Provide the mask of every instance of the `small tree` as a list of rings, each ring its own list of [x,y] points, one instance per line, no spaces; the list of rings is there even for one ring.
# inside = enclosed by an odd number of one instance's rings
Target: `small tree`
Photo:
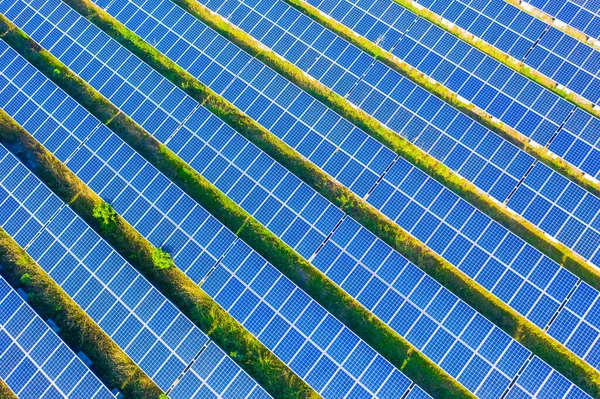
[[[169,253],[165,251],[160,248],[154,248],[152,256],[152,259],[155,266],[160,269],[168,269],[173,266],[173,261]]]
[[[110,232],[114,231],[116,224],[118,220],[116,211],[107,203],[103,201],[103,203],[96,205],[93,210],[93,215],[95,219],[99,222],[102,230],[106,232]]]
[[[163,393],[159,395],[159,399],[169,399],[168,395]]]

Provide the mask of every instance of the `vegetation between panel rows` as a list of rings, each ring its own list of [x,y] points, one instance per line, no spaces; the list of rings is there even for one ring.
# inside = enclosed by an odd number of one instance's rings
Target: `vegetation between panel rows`
[[[525,1],[515,0],[504,0],[534,17],[541,20],[547,24],[552,26],[555,28],[592,47],[596,50],[600,49],[600,42],[578,30],[565,23],[561,24],[555,24],[555,18],[541,10],[532,6],[532,5]]]
[[[193,0],[172,0],[224,36],[289,79],[296,84],[401,156],[501,224],[585,281],[600,290],[600,272],[566,246],[549,237],[538,228],[523,218],[511,212],[437,160],[389,129],[385,128],[370,116],[352,106],[344,99],[308,76],[296,67],[267,50],[247,34],[228,23]],[[315,167],[310,170],[301,170],[301,162],[294,161],[290,153],[288,157],[293,165],[283,164],[289,169],[294,167],[294,173],[308,183],[320,179],[332,180],[322,176],[325,173]],[[339,30],[334,31],[362,46],[372,48],[370,54],[380,58],[382,51],[365,39],[358,37],[346,29],[338,26]],[[268,151],[267,146],[261,145],[261,141],[279,142],[278,139],[259,137],[255,139],[257,135],[237,129],[269,154],[283,163],[273,152]],[[407,67],[412,77],[424,81],[423,86],[428,90],[435,85],[422,75]],[[325,190],[312,186],[339,206],[345,202],[333,197]],[[275,152],[289,150],[285,144],[278,143]],[[168,78],[178,84],[176,76]],[[194,89],[189,89],[188,94],[194,96]],[[67,2],[79,3],[79,0],[67,0]],[[295,154],[295,158],[303,160],[300,155]],[[165,74],[168,67],[160,73]],[[330,21],[321,16],[321,20]],[[184,89],[189,87],[179,84]],[[310,175],[321,175],[316,178]],[[297,0],[289,0],[295,4]],[[300,3],[305,7],[307,3]],[[596,189],[595,194],[600,194]]]
[[[0,142],[12,149],[17,148],[16,155],[82,218],[100,234],[123,256],[147,278],[185,314],[206,333],[240,365],[276,398],[287,399],[316,398],[315,394],[282,363],[177,268],[171,267],[172,261],[169,255],[163,251],[154,247],[118,215],[89,188],[25,131],[9,119],[4,112],[0,110]],[[42,61],[48,54],[34,53],[39,56],[38,61]],[[71,322],[72,327],[78,327],[79,317]],[[80,86],[81,93],[92,94],[85,88]],[[66,76],[69,72],[61,66],[62,70],[61,76]],[[139,397],[148,397],[141,392],[133,391]],[[121,121],[123,127],[129,125],[130,121]],[[99,108],[106,104],[103,100],[97,99],[105,103],[97,103]],[[94,101],[94,96],[87,96],[90,101]]]
[[[0,273],[14,287],[20,287],[28,291],[28,302],[42,318],[53,320],[60,329],[60,336],[69,346],[77,351],[82,350],[93,362],[92,370],[110,387],[117,387],[127,398],[158,398],[162,391],[142,371],[93,321],[18,245],[7,233],[0,229]],[[4,139],[7,119],[6,115],[0,115],[0,133]],[[5,398],[4,394],[0,388],[0,397]]]
[[[40,49],[17,29],[4,36],[7,41],[39,69],[48,75],[79,102],[97,116],[148,160],[241,238],[253,247],[407,375],[436,398],[472,398],[471,394],[404,340],[336,286],[202,177],[166,148],[158,143],[132,121],[120,113],[96,92],[75,76],[50,54]],[[228,321],[233,320],[176,268],[160,269],[153,266],[152,255],[154,249],[120,218],[109,231],[100,227],[100,222],[113,219],[112,215],[99,215],[98,219],[93,217],[93,208],[99,209],[100,201],[90,194],[82,195],[88,190],[83,190],[72,205],[75,210],[100,231],[119,252],[123,254],[221,346],[231,354],[261,383],[279,398],[312,397],[317,396],[264,348],[257,349],[248,333]],[[212,110],[220,110],[220,116],[229,115],[227,104],[211,95],[205,97]],[[53,175],[64,168],[56,162],[43,168]],[[201,86],[192,78],[180,82],[184,86],[195,87],[197,93]],[[60,177],[47,177],[44,181],[66,181],[62,173]],[[59,192],[64,192],[66,183],[59,183],[61,187],[54,187]],[[249,121],[245,118],[237,122],[244,124]],[[52,74],[53,69],[59,70],[60,74]],[[230,121],[238,120],[233,115]]]
[[[240,132],[281,163],[403,254],[497,325],[588,392],[600,394],[600,378],[598,372],[563,347],[525,319],[424,246],[346,189],[331,179],[245,115],[201,84],[179,67],[105,13],[100,11],[87,2],[68,0],[80,12],[109,34]],[[323,305],[419,384],[435,396],[455,396],[468,394],[456,382],[418,353],[414,353],[412,347],[301,258],[167,149],[141,133],[132,136],[135,125],[125,118],[116,118],[110,124],[143,155],[226,225]],[[99,106],[93,102],[83,101],[92,108]]]
[[[572,250],[554,239],[549,237],[540,229],[522,217],[509,210],[444,165],[392,131],[383,127],[367,115],[351,106],[336,94],[303,75],[301,71],[272,54],[259,53],[257,57],[262,59],[273,58],[271,66],[275,67],[276,63],[285,64],[280,72],[345,117],[458,195],[472,204],[527,242],[595,288],[600,289],[600,272]],[[444,100],[449,102],[458,109],[485,124],[489,128],[519,147],[524,149],[550,167],[588,190],[595,195],[600,196],[600,185],[584,178],[582,173],[571,165],[549,153],[538,156],[532,152],[545,151],[541,148],[526,143],[524,148],[514,138],[521,135],[513,130],[508,136],[500,130],[511,129],[504,125],[499,129],[499,125],[495,127],[489,116],[472,114],[471,107],[457,100],[456,95],[438,83],[434,83],[421,73],[401,61],[394,61],[393,57],[366,39],[357,36],[350,30],[338,23],[322,15],[315,9],[300,0],[285,0],[300,10],[365,51]],[[226,36],[239,44],[248,42],[247,46],[257,46],[256,42],[238,29],[227,24],[230,34]],[[192,0],[171,0],[177,3],[188,3]],[[196,6],[200,18],[200,7]],[[489,124],[480,118],[487,120]]]
[[[362,36],[358,36],[351,30],[335,20],[324,15],[318,10],[302,0],[284,0],[291,5],[353,44],[399,73],[443,100],[508,141],[548,166],[596,195],[600,195],[600,183],[587,179],[582,171],[561,158],[556,156],[546,148],[531,142],[528,138],[509,126],[497,120],[485,111],[473,104],[462,101],[458,95],[440,83],[384,50]],[[551,80],[541,76],[532,77],[524,73],[529,78],[547,87],[543,82]],[[455,34],[459,29],[450,29],[438,19],[437,25]],[[333,104],[337,107],[340,97],[332,92],[328,95],[333,98]],[[568,100],[566,93],[559,90],[557,94]],[[405,3],[413,5],[410,1],[401,0],[397,1],[405,7]],[[499,60],[511,67],[510,59],[505,56],[505,61]],[[495,48],[479,40],[480,46]],[[594,109],[590,106],[583,108],[590,112],[595,113]],[[436,15],[424,8],[421,13]],[[360,118],[370,118],[363,113]],[[191,0],[172,0],[176,2]],[[517,71],[522,73],[521,68],[517,68]],[[410,9],[414,11],[414,4]]]
[[[600,373],[552,339],[542,331],[455,268],[324,173],[226,101],[201,84],[190,75],[111,17],[85,0],[64,0],[98,26],[253,142],[271,156],[405,256],[549,364],[588,392],[600,396]],[[412,347],[296,254],[288,247],[226,197],[167,149],[141,133],[135,138],[130,135],[132,129],[123,129],[123,125],[135,125],[125,118],[116,118],[111,125],[145,157],[226,225],[329,310],[396,365],[402,367],[417,383],[437,396],[449,394],[448,386],[439,391],[442,380],[459,390],[456,382],[418,353],[413,353]],[[373,339],[377,336],[395,338],[402,344],[399,358],[396,348],[389,348],[390,340]],[[422,166],[422,153],[412,146],[410,159]],[[402,359],[418,359],[423,364],[412,370]],[[427,366],[434,373],[422,375]],[[591,278],[598,275],[591,269]],[[410,366],[419,365],[414,360]],[[98,106],[84,102],[94,108]]]

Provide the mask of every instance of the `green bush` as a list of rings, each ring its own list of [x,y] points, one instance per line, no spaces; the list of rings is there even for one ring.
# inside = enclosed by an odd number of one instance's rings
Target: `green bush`
[[[174,266],[174,263],[169,253],[160,248],[155,247],[152,254],[152,260],[155,267],[163,270],[168,269]]]
[[[29,273],[25,273],[21,276],[20,281],[21,283],[27,285],[25,284],[29,284],[31,281],[31,275]]]
[[[99,223],[101,227],[106,233],[110,233],[114,231],[118,220],[116,211],[106,202],[102,202],[94,207],[92,215],[96,218]]]

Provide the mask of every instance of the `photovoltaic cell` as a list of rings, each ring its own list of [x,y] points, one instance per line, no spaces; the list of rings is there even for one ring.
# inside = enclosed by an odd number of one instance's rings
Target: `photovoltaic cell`
[[[46,399],[53,398],[85,398],[104,399],[115,398],[108,389],[34,311],[0,275],[0,378],[13,392],[19,398],[25,399],[36,398]]]
[[[420,0],[419,4],[423,6],[469,32],[548,76],[569,89],[581,95],[593,103],[600,104],[600,52],[588,45],[575,39],[553,27],[546,24],[516,7],[502,0],[492,0],[482,3],[477,0]],[[554,2],[554,4],[564,5],[569,2]]]
[[[540,10],[582,32],[595,39],[600,39],[600,7],[592,0],[578,0],[574,1],[570,0],[565,1],[545,0],[527,0],[527,3],[532,5]]]
[[[64,161],[70,169],[107,201],[156,246],[163,247],[174,255],[175,262],[196,283],[203,281],[235,239],[234,235],[205,211],[142,158],[106,127],[100,126]],[[400,396],[412,385],[408,379],[347,329],[344,330],[338,361],[327,355],[321,356],[329,345],[324,343],[324,334],[319,332],[318,345],[305,344],[311,331],[295,328],[278,343],[278,335],[286,325],[279,316],[262,331],[247,325],[250,331],[287,364],[295,357],[290,366],[314,388],[326,397],[337,398],[352,395],[369,395],[383,398]],[[251,312],[256,296],[245,295],[237,299],[236,284],[229,284],[218,293],[207,290],[228,311],[240,322],[240,306]],[[222,393],[219,387],[210,384],[209,378],[207,388],[197,382],[203,375],[192,372],[181,379],[191,386],[177,384],[172,397],[192,397],[210,389],[218,396]],[[27,70],[45,93],[27,94],[15,88],[34,104],[30,108],[35,113],[43,109],[35,102],[34,97],[49,98],[62,91],[36,70]],[[275,300],[272,293],[261,299],[272,310],[277,303],[300,313],[307,305],[307,295],[296,289],[290,298],[279,297]],[[233,267],[241,255],[240,251],[256,260],[261,258],[239,240],[221,264]],[[311,310],[305,317],[326,317],[328,329],[341,324],[320,307],[314,312],[316,304],[312,301]],[[365,361],[370,354],[371,359],[363,365],[363,369],[343,367],[343,356],[352,356],[352,363],[358,355]],[[223,270],[221,265],[202,287],[210,287],[220,280]],[[352,339],[360,350],[351,354],[351,348],[342,347],[347,339]],[[40,120],[53,120],[61,125],[60,115],[45,114]],[[234,389],[239,393],[253,390],[253,385],[245,384]],[[257,281],[265,286],[272,282],[262,273]],[[292,282],[280,277],[278,285],[294,286]],[[260,308],[252,316],[255,324],[263,322],[256,319],[264,309]],[[22,59],[14,53],[8,68]],[[66,143],[74,133],[66,129],[67,136],[61,139]],[[76,116],[83,121],[90,116],[85,112]],[[222,367],[230,374],[229,358]],[[281,273],[269,265],[272,277]],[[310,365],[310,374],[300,372]],[[287,319],[287,329],[295,320]],[[219,379],[222,389],[228,385]],[[312,360],[319,360],[313,368]],[[308,322],[317,324],[317,318]],[[284,183],[289,185],[289,179],[284,179]],[[242,380],[252,380],[243,375]],[[294,354],[302,347],[302,353]],[[234,276],[234,281],[243,281]],[[203,240],[211,241],[207,246]],[[328,385],[329,377],[334,378]],[[346,386],[347,381],[355,381]]]
[[[310,4],[378,45],[437,81],[542,146],[548,145],[558,130],[559,135],[549,148],[558,155],[590,175],[600,177],[600,120],[579,109],[572,115],[575,107],[555,94],[514,71],[430,22],[409,12],[391,0],[380,0],[376,2],[352,2],[348,0],[310,0]],[[537,35],[542,35],[546,25],[539,20],[531,19],[530,25],[516,25],[522,32],[535,31]],[[564,70],[556,74],[556,79],[563,75],[570,80],[574,74],[573,70]],[[406,20],[406,13],[411,14],[412,24],[407,28],[400,22]],[[396,38],[393,43],[385,39],[386,35]],[[569,121],[570,129],[562,126],[564,121]],[[378,31],[381,36],[373,34],[374,29]],[[385,31],[377,28],[385,26]],[[548,38],[543,43],[553,41]],[[563,78],[560,83],[566,84]]]
[[[201,287],[237,320],[256,336],[276,355],[320,394],[325,399],[353,397],[399,398],[411,387],[411,381],[396,369],[387,361],[271,265],[240,240],[235,245]],[[424,398],[430,398],[424,392]]]
[[[173,305],[63,203],[13,156],[4,147],[0,147],[2,158],[0,165],[1,185],[0,224],[53,279],[114,341],[164,391],[177,384],[182,384],[178,380],[208,342],[208,338]],[[254,381],[248,393],[262,390]],[[48,204],[54,205],[52,212],[39,212]],[[42,200],[34,202],[28,200],[33,196]],[[12,228],[18,223],[24,227],[18,229]],[[238,389],[237,385],[231,385],[230,391]],[[242,370],[234,364],[237,372]]]

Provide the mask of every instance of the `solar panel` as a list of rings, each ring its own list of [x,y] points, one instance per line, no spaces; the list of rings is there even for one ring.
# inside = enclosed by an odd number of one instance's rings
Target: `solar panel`
[[[474,0],[420,0],[419,4],[423,6],[476,36],[550,77],[569,89],[581,95],[595,104],[600,104],[600,78],[598,66],[600,59],[600,52],[539,20],[516,7],[502,0],[491,0],[482,5]],[[567,2],[553,2],[562,5]]]
[[[138,15],[144,15],[146,9],[162,16],[169,14],[169,18],[161,23],[153,17],[147,18],[143,27],[137,20],[125,23],[150,43],[156,43],[157,48],[217,92],[244,110],[298,151],[336,178],[362,195],[366,194],[395,156],[392,152],[344,120],[282,77],[217,34],[170,2],[144,4]],[[128,20],[130,15],[129,8],[138,6],[119,1],[111,4],[109,11],[115,14],[122,11]],[[170,27],[166,22],[172,23],[174,30],[168,35],[163,35]],[[315,118],[315,112],[324,114],[321,118]],[[310,114],[302,115],[305,109],[311,109]],[[255,78],[254,85],[250,86],[249,81]],[[368,67],[368,63],[363,63],[362,68]],[[346,139],[352,134],[351,143]]]
[[[13,156],[4,147],[0,147],[2,154],[0,169],[4,178],[0,184],[2,201],[0,207],[1,225],[53,279],[119,346],[162,389],[166,391],[175,384],[208,342],[208,338],[173,305],[63,203]],[[262,390],[254,383],[253,390]]]
[[[272,398],[262,389],[229,357],[213,342],[211,341],[183,377],[169,394],[170,399],[214,399],[221,398],[232,399],[236,398],[259,399]]]
[[[375,315],[397,332],[479,397],[500,397],[511,381],[519,380],[519,371],[528,365],[533,356],[523,347],[427,275],[353,220],[347,217],[311,262],[320,270],[354,297]],[[536,387],[530,386],[529,391],[540,388],[544,383],[543,378]]]
[[[525,172],[527,164],[523,165],[519,164],[523,161],[524,153],[519,153],[515,156],[517,150],[505,142],[501,144],[505,148],[495,151],[501,141],[498,137],[490,134],[481,139],[473,139],[473,136],[480,137],[481,132],[473,128],[466,133],[464,131],[466,118],[461,119],[459,114],[449,127],[449,130],[453,136],[464,133],[463,138],[470,146],[475,147],[475,152],[480,155],[485,159],[487,157],[491,158],[492,162],[503,167],[516,178],[520,177]],[[600,173],[600,158],[597,163],[594,157],[600,157],[600,151],[593,150],[589,145],[578,142],[572,137],[575,135],[565,132],[570,131],[576,131],[578,127],[585,126],[589,126],[588,132],[596,131],[596,136],[599,130],[593,128],[593,124],[596,119],[591,117],[590,115],[582,111],[577,111],[571,118],[565,129],[561,130],[555,141],[553,141],[552,147],[559,147],[560,143],[568,142],[567,147],[561,150],[567,160],[574,162],[576,164],[584,165],[584,169],[591,173]],[[494,183],[495,178],[497,181],[496,185],[491,188],[490,194],[498,196],[497,198],[504,200],[515,187],[515,180],[508,179],[504,176],[498,178],[498,170],[489,164],[481,171],[482,167],[481,162],[483,162],[479,156],[475,156],[466,161],[463,166],[464,170],[462,175],[470,175],[471,179],[475,176],[475,182],[481,188],[488,190]],[[143,10],[147,7],[149,11],[156,5],[147,3],[143,5],[138,9],[139,6],[129,5],[125,7],[126,2],[124,0],[111,3],[108,11],[112,12],[132,29],[144,29],[144,31],[138,31],[142,35],[151,31],[150,27],[162,27],[167,30],[168,25],[161,25],[151,17],[147,17],[146,21],[142,25],[140,21],[127,18],[134,12],[126,10],[137,10],[138,15],[146,15]],[[183,34],[184,30],[190,25],[185,18],[186,14],[182,14],[181,10],[171,3],[158,7],[157,10],[160,10],[160,15],[168,15],[163,18],[172,18],[172,15],[177,15],[180,21],[187,21],[181,24],[186,27],[182,29],[181,33],[173,33],[173,35],[182,34],[185,39],[192,40],[193,35],[204,37],[199,32],[203,29],[203,32],[210,32],[205,27],[196,29],[191,28]],[[564,104],[569,104],[562,100],[559,101],[558,97],[550,93],[554,100],[550,101],[543,96],[540,96],[540,104],[554,104],[552,108],[548,107],[547,112],[558,124],[562,123],[562,119],[558,115],[565,117]],[[445,161],[452,163],[454,158],[460,161],[464,154],[460,147],[455,147],[453,151]],[[447,155],[449,148],[445,148],[449,143],[441,140],[436,143],[433,150],[437,149],[442,154]],[[593,257],[587,255],[581,245],[571,245],[565,240],[560,241],[564,243],[577,251],[588,260]],[[157,46],[169,55],[172,50],[169,50],[169,44],[165,45],[161,48],[163,41],[159,41]],[[387,77],[384,77],[378,85],[381,89],[380,93],[384,92],[386,87]],[[299,21],[306,17],[298,17],[295,10],[288,13],[295,15],[286,19],[293,21],[295,17]],[[385,73],[376,68],[375,70],[368,73],[367,77],[371,75],[376,76],[381,73]],[[294,142],[293,127],[284,140],[288,137],[288,141]],[[309,148],[308,152],[303,155],[310,155],[316,146],[314,142],[312,146],[303,146]],[[363,195],[363,190],[357,190],[351,185],[348,186],[359,195]],[[548,130],[546,124],[543,130],[547,133],[552,133],[553,129],[558,129],[557,125],[552,129]],[[316,157],[308,159],[314,160],[314,158],[318,159],[321,154],[318,149],[313,153]],[[183,66],[187,65],[182,60],[185,55],[179,59],[172,57]],[[229,2],[222,7],[229,9],[235,2]],[[328,162],[323,169],[332,174],[327,167],[334,163]],[[213,42],[217,40],[215,34],[211,33],[210,37]],[[596,138],[589,138],[590,142],[600,141],[600,137]],[[277,132],[280,124],[276,124],[272,130]],[[339,125],[332,123],[333,129],[340,129]],[[241,90],[233,85],[235,89],[234,92],[238,94]],[[242,14],[247,15],[249,10],[244,10]],[[561,175],[555,174],[557,179],[561,179]],[[267,1],[260,4],[274,4]],[[364,101],[370,103],[370,96]],[[508,164],[511,160],[510,157],[514,157],[512,163]],[[242,21],[242,17],[239,17],[237,22]],[[190,49],[199,48],[191,45]],[[237,15],[235,11],[231,11],[233,15]],[[387,163],[381,163],[382,168]],[[403,25],[410,25],[406,21]],[[282,83],[274,79],[273,82]],[[525,92],[532,92],[528,88]],[[229,58],[234,58],[230,53]],[[396,73],[388,70],[388,73]],[[409,17],[404,20],[410,21]],[[191,162],[190,158],[185,161]],[[232,75],[235,71],[231,69]],[[549,136],[544,140],[549,140]],[[315,162],[318,166],[320,162]],[[260,5],[255,6],[259,9]],[[274,71],[271,75],[275,76]],[[425,20],[419,20],[418,23]],[[215,57],[219,59],[220,55]],[[583,121],[579,124],[577,121]],[[369,188],[366,185],[364,189]],[[401,86],[400,82],[397,87]],[[310,24],[308,22],[303,25]],[[419,31],[420,29],[413,27]],[[243,98],[243,94],[239,97]],[[540,109],[543,105],[539,105]],[[580,132],[584,132],[583,128]],[[573,159],[577,156],[577,160]],[[255,24],[250,25],[255,27]],[[412,29],[407,32],[412,32]],[[454,38],[454,41],[459,40]],[[502,107],[503,111],[506,108]],[[262,119],[258,118],[259,122]],[[361,156],[358,153],[357,157]],[[244,6],[237,6],[240,8]],[[241,75],[243,76],[243,69]],[[343,145],[341,147],[348,147]],[[504,81],[511,79],[505,79]]]
[[[361,196],[368,192],[369,185],[357,188],[337,175],[338,161],[347,162],[347,158],[336,154],[336,146],[349,149],[350,154],[356,152],[356,144],[351,135],[360,134],[359,146],[366,134],[355,130],[327,108],[296,88],[289,93],[279,87],[285,83],[283,79],[254,59],[240,72],[233,63],[226,64],[224,74],[238,75],[229,85],[227,90],[223,90],[218,81],[209,76],[211,70],[205,66],[202,56],[187,60],[185,54],[181,57],[172,53],[174,48],[170,35],[160,35],[165,39],[158,41],[158,48],[188,70],[201,81],[223,96],[327,172]],[[506,142],[502,143],[500,138],[466,118],[461,121],[473,124],[473,133],[479,137],[484,136],[502,146],[496,158],[486,158],[472,151],[474,145],[465,138],[458,137],[464,144],[457,143],[458,140],[425,122],[432,119],[432,115],[418,115],[407,107],[396,114],[407,113],[412,131],[402,133],[419,145],[427,145],[431,153],[442,158],[469,179],[496,198],[504,200],[520,179],[533,159]],[[296,63],[317,79],[342,94],[364,92],[361,79],[358,87],[353,90],[361,75],[372,70],[373,58],[342,40],[334,40],[335,36],[328,37],[327,30],[312,22],[312,30],[307,29],[305,34],[319,36],[311,51],[307,51]],[[207,42],[212,41],[206,48],[205,56],[219,60],[223,53],[228,55],[225,59],[229,60],[236,54],[246,54],[229,43],[230,51],[221,50],[226,44],[225,39],[198,23],[203,30],[195,29],[173,33],[174,37],[188,34],[198,38],[192,47],[202,51]],[[150,43],[154,41],[156,31],[165,31],[167,25],[154,29],[150,34],[145,30],[158,21],[149,17],[144,24],[130,17],[123,5],[124,0],[112,3],[106,10]],[[402,81],[410,86],[404,96],[415,88],[418,106],[425,102],[430,110],[442,107],[443,103],[409,81]],[[376,112],[376,117],[389,119],[399,106],[391,100],[385,102],[381,112]],[[287,108],[291,115],[298,113],[301,120],[314,127],[320,135],[307,134],[308,128],[297,122],[283,110]],[[355,157],[359,160],[382,146],[373,142],[363,153],[357,152]],[[451,120],[459,113],[445,104],[443,113]],[[367,112],[373,113],[380,101],[369,97]],[[375,171],[382,174],[393,158],[392,153]],[[166,22],[166,18],[178,11],[172,11],[165,17],[163,8],[159,7],[153,12]],[[368,59],[353,77],[344,78],[357,68],[355,64],[364,58]],[[330,51],[339,56],[341,64],[335,63],[327,58]],[[270,45],[267,37],[282,37],[278,32],[260,40],[266,45]],[[324,136],[338,139],[330,143],[321,144]],[[300,13],[290,8],[286,15],[293,14],[292,20]],[[163,2],[167,9],[180,10],[168,2]],[[140,6],[151,10],[156,4],[152,2]],[[497,163],[497,158],[508,158],[503,165]],[[351,65],[344,64],[346,59],[357,60]],[[190,45],[182,39],[178,43],[185,47]],[[275,14],[285,12],[278,6],[278,11],[271,11]],[[286,50],[293,47],[290,43],[283,46]],[[347,136],[353,141],[340,142]],[[484,171],[473,175],[472,170]],[[318,50],[324,51],[326,56],[321,56]],[[319,66],[320,59],[327,64]],[[323,159],[331,161],[324,165]],[[299,50],[298,57],[305,51]],[[212,48],[219,49],[215,54]],[[188,66],[192,59],[197,60]],[[513,166],[507,169],[507,163]],[[289,33],[286,37],[294,38]],[[204,34],[211,39],[206,40]]]
[[[115,398],[108,389],[98,378],[49,327],[0,275],[0,378],[13,392],[19,398],[27,399],[34,398],[85,398],[104,399]]]
[[[543,309],[547,309],[546,310],[547,313],[551,313],[553,314],[555,310],[553,312],[552,307],[553,306],[548,306],[548,304],[544,304],[543,302],[538,306],[540,306],[544,305]],[[516,286],[518,289],[521,284],[517,283],[516,284],[514,280],[508,280],[508,282],[513,285],[510,285],[511,289]],[[276,232],[274,233],[279,234],[279,236],[284,238],[284,242],[287,238],[281,235],[281,231],[276,230],[278,229],[271,228],[271,231]],[[195,154],[198,152],[196,146],[192,146],[193,151],[190,151],[190,153]],[[158,86],[158,81],[154,80],[152,84],[152,88]],[[329,231],[332,229],[335,224],[333,222],[329,224]],[[189,140],[189,136],[184,139],[186,140],[181,140],[181,142],[183,142]],[[319,241],[315,239],[314,243],[318,245]],[[561,269],[560,273],[565,273],[564,269]],[[306,254],[304,253],[300,253],[302,254],[306,257],[308,258]],[[111,50],[113,52],[117,50],[114,48]],[[114,87],[112,92],[113,92],[117,89],[115,88]],[[313,254],[309,250],[308,254]],[[244,202],[241,206],[245,206]],[[526,285],[527,288],[529,288],[529,285]],[[193,163],[190,164],[194,167]],[[178,149],[174,151],[178,152]],[[536,289],[535,289],[535,291],[540,291]],[[183,102],[185,100],[182,100],[182,104]],[[106,78],[103,80],[107,80]],[[185,159],[183,156],[181,157]],[[567,273],[567,275],[571,275],[569,274]],[[119,61],[122,62],[123,60]],[[162,86],[165,87],[167,86]],[[166,136],[169,137],[171,136]],[[201,171],[203,170],[198,170]]]
[[[575,107],[555,94],[507,67],[432,23],[409,12],[391,0],[355,4],[347,0],[310,0],[310,4],[355,31],[442,84],[542,146],[554,141],[554,134],[559,131],[559,141],[549,147],[561,157],[592,176],[600,177],[600,119],[593,117],[587,112],[577,109],[577,115],[571,116]],[[518,26],[525,32],[532,30],[543,32],[545,24],[538,20],[532,19],[530,26]],[[560,76],[576,79],[572,70],[565,70],[556,75],[560,83],[567,84]],[[577,129],[563,129],[562,124],[567,121]],[[397,39],[391,42],[385,39],[385,34]],[[407,19],[413,22],[407,29],[405,21]],[[406,17],[407,12],[411,14],[411,18]],[[380,25],[386,29],[377,29]]]
[[[240,240],[227,252],[235,239],[234,235],[159,172],[104,126],[97,128],[72,152],[60,152],[61,147],[75,138],[79,121],[90,121],[91,116],[85,110],[75,115],[50,108],[51,114],[44,112],[44,108],[36,105],[36,98],[44,99],[44,105],[57,96],[65,100],[69,98],[50,81],[38,72],[25,67],[20,70],[31,76],[25,87],[33,80],[38,90],[31,94],[14,87],[27,98],[29,115],[19,122],[36,129],[50,119],[60,126],[70,125],[65,130],[66,135],[53,147],[69,168],[106,200],[111,202],[140,233],[154,244],[171,252],[177,265],[196,283],[203,281],[211,273],[203,288],[241,323],[240,306],[250,313],[258,300],[255,294],[244,294],[239,299],[235,297],[241,281],[236,275],[233,279],[238,285],[221,281],[224,272],[231,276],[236,270],[242,254],[262,263],[255,273],[262,271],[265,261]],[[401,396],[412,384],[408,379],[346,328],[300,290],[296,288],[290,297],[268,295],[260,299],[264,305],[251,315],[252,325],[243,325],[313,387],[325,397],[338,398],[347,395],[377,395],[382,398]],[[290,311],[301,313],[307,306],[311,306],[301,322],[317,325],[320,317],[327,319],[323,327],[343,329],[341,341],[335,346],[335,355],[325,353],[330,343],[325,344],[327,337],[320,329],[312,343],[307,343],[312,332],[308,327],[291,327]],[[280,272],[268,265],[269,273],[258,276],[253,284],[271,285],[277,279],[277,289],[295,287],[293,283],[281,276]],[[284,303],[287,310],[280,313],[265,327],[269,320],[263,312],[265,308],[275,311]],[[190,382],[192,388],[179,386],[173,392],[189,395],[193,389],[208,390]],[[13,54],[8,69],[14,71],[13,64],[25,61],[11,49],[6,49]],[[360,356],[367,363],[350,369],[348,364],[356,362],[356,356]],[[189,120],[206,119],[207,111],[199,116],[199,109]],[[343,347],[350,340],[355,342],[357,349]],[[33,114],[38,115],[37,123],[31,124],[28,118]],[[218,259],[226,253],[224,260],[214,272]],[[256,329],[255,323],[263,323],[264,331]],[[295,190],[288,179],[284,179],[290,190]],[[278,333],[286,333],[286,329],[294,330],[283,337]],[[39,137],[40,131],[33,130],[34,137]],[[195,376],[182,379],[196,381]],[[316,244],[320,244],[326,238],[322,237]],[[6,75],[11,81],[16,76]],[[314,211],[309,204],[306,209]],[[342,365],[348,355],[348,361]]]
[[[1,183],[2,189],[2,226],[54,280],[140,367],[148,375],[165,391],[171,386],[207,342],[208,338],[182,314],[90,228],[56,197],[11,154],[2,147],[3,159],[0,165],[4,178]],[[48,218],[42,218],[42,210],[47,211]],[[55,205],[51,210],[48,203]],[[44,205],[37,207],[41,201]]]
[[[569,0],[562,2],[547,0],[528,0],[526,3],[530,4],[551,16],[565,23],[595,39],[600,39],[600,9],[597,4],[590,0],[581,0],[573,1]]]
[[[235,318],[257,337],[276,355],[325,399],[356,397],[399,398],[414,384],[380,355],[306,294],[242,241],[237,242],[201,287]],[[430,397],[423,392],[424,398]]]

